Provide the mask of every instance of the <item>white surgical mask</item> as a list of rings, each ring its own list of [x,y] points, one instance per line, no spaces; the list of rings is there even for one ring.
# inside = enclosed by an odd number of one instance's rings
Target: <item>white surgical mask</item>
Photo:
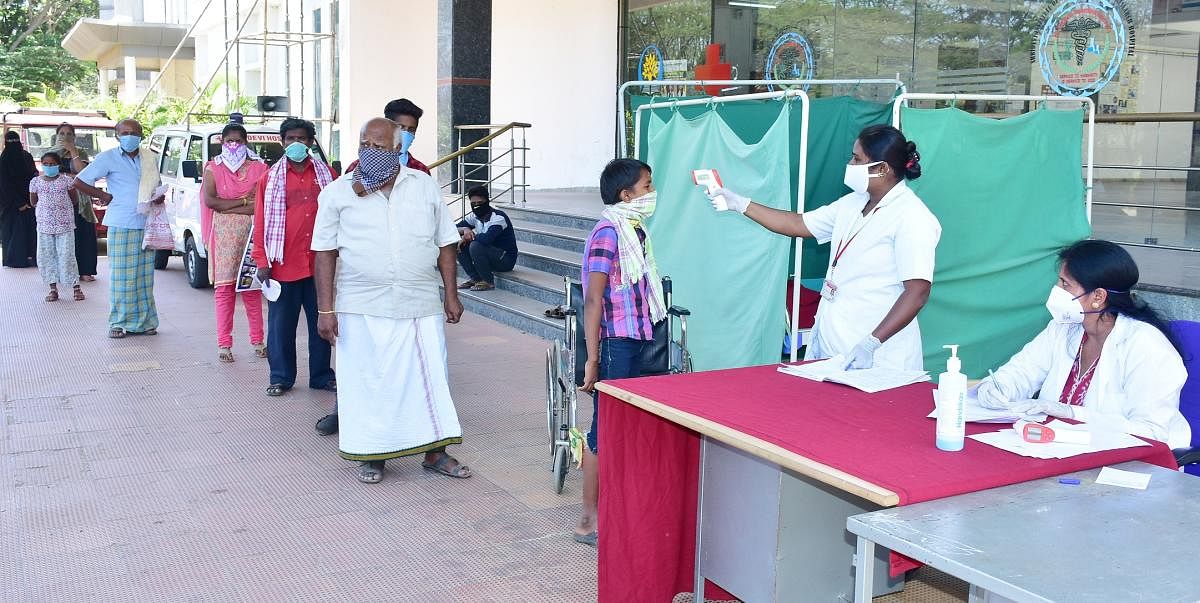
[[[881,161],[864,164],[847,164],[844,179],[844,184],[856,193],[862,194],[866,192],[870,179],[883,176],[880,174],[873,174],[868,171],[870,167],[884,163]]]
[[[1084,312],[1082,305],[1077,301],[1082,295],[1078,297],[1072,296],[1071,293],[1059,286],[1055,286],[1051,291],[1045,306],[1055,322],[1062,324],[1079,324],[1083,322]]]

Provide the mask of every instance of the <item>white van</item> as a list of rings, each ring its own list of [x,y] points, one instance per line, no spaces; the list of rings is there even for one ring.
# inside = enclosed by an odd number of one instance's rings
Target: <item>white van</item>
[[[157,251],[155,263],[157,269],[165,269],[171,255],[182,255],[188,283],[194,288],[210,287],[206,249],[203,243],[204,237],[201,231],[200,211],[203,201],[201,197],[201,184],[204,166],[221,152],[220,136],[225,124],[193,124],[161,127],[152,132],[149,147],[160,154],[159,170],[164,184],[168,189],[166,196],[166,210],[175,239],[175,251]],[[271,166],[284,154],[279,131],[280,122],[263,124],[245,124],[249,146]],[[324,151],[316,144],[314,151],[318,157],[325,161]]]

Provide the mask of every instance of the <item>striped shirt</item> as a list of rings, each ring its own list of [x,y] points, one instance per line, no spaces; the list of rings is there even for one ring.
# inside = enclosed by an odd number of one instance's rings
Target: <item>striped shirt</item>
[[[632,286],[619,290],[612,285],[621,282],[621,269],[619,260],[618,241],[616,228],[610,221],[601,219],[597,224],[586,243],[582,269],[582,280],[585,298],[587,293],[589,272],[602,272],[608,274],[608,282],[603,297],[600,338],[627,338],[641,340],[653,340],[653,330],[649,300],[646,294],[648,283],[646,276]],[[637,231],[640,239],[644,241],[645,233],[639,227]]]

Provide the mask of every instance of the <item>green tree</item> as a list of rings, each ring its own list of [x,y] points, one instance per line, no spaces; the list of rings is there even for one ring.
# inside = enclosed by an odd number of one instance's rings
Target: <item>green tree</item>
[[[22,100],[30,94],[62,89],[73,84],[84,84],[94,79],[96,67],[93,63],[80,61],[69,55],[59,44],[79,19],[98,17],[98,0],[0,0],[0,95]]]

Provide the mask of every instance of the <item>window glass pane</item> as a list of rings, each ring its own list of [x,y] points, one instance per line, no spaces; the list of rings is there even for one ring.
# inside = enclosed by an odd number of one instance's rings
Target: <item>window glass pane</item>
[[[624,59],[625,79],[631,81],[638,80],[639,66],[655,76],[641,79],[659,79],[656,74],[661,72],[664,79],[693,79],[696,65],[704,62],[704,51],[712,36],[712,0],[629,0],[629,13],[627,17],[626,55]],[[648,63],[642,60],[642,54],[655,55]],[[646,50],[651,46],[657,48],[658,54]],[[662,59],[661,70],[655,68],[659,63]]]
[[[202,139],[197,136],[192,136],[187,153],[187,160],[201,162],[204,160]]]
[[[163,158],[161,173],[166,176],[177,176],[184,154],[187,138],[179,136],[173,136],[168,139]]]

